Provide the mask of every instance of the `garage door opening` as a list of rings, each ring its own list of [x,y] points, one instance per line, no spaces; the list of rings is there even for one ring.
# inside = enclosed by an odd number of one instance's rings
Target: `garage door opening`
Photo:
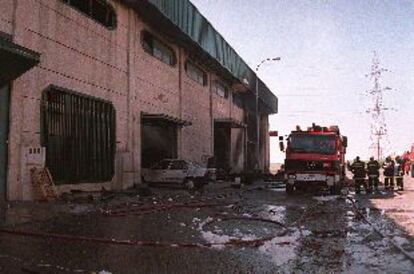
[[[214,126],[214,155],[215,163],[216,167],[222,169],[227,172],[238,170],[239,171],[243,169],[244,163],[244,156],[243,152],[244,142],[244,134],[245,124],[232,118],[219,118],[215,119]]]
[[[141,143],[141,168],[148,168],[154,165],[164,159],[173,159],[178,157],[178,131],[180,127],[192,125],[191,123],[174,117],[162,114],[142,114]]]
[[[215,122],[214,127],[214,156],[216,163],[216,167],[224,170],[228,172],[230,168],[231,146],[231,126],[224,124]]]

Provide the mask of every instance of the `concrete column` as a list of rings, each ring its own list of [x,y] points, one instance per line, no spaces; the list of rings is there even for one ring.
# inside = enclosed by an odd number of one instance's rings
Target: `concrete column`
[[[179,71],[178,75],[179,91],[179,118],[183,120],[183,84],[184,64],[184,60],[183,51],[179,46],[178,51],[178,67]],[[177,150],[178,158],[183,158],[183,140],[182,127],[179,127],[177,131]]]
[[[136,183],[140,182],[140,174],[141,153],[140,144],[141,146],[140,130],[140,105],[135,101],[135,94],[136,90],[135,77],[136,72],[134,62],[136,41],[137,37],[136,24],[136,15],[132,10],[128,10],[128,26],[127,49],[127,74],[128,76],[126,85],[127,93],[126,99],[127,117],[127,121],[126,128],[127,132],[126,151],[122,155],[122,185],[115,187],[124,189],[132,186]]]
[[[21,96],[24,92],[24,85],[19,80],[15,80],[10,86],[9,125],[8,161],[7,182],[7,200],[23,200],[23,183],[20,176],[22,168],[21,163],[21,154],[23,143],[24,108],[24,101]],[[18,15],[19,11],[19,2],[15,0],[13,10],[12,34],[13,42],[19,44],[23,30],[21,30],[22,27],[19,23],[20,19]]]

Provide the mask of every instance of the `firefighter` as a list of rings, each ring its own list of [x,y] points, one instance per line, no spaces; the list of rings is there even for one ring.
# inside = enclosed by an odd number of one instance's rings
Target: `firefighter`
[[[403,190],[403,178],[404,174],[403,167],[403,159],[399,156],[398,155],[395,159],[394,174],[395,179],[398,190]]]
[[[352,162],[351,168],[351,172],[352,172],[354,176],[354,180],[356,193],[360,193],[361,189],[361,185],[363,185],[366,190],[368,190],[367,189],[365,181],[366,174],[365,167],[365,163],[362,161],[361,161],[359,156],[358,155],[353,163]]]
[[[385,189],[389,189],[394,190],[394,167],[395,163],[394,162],[390,156],[387,156],[383,165],[384,172],[383,172],[385,179],[384,178],[384,183]]]
[[[405,158],[404,165],[404,169],[405,175],[409,175],[410,170],[411,168],[411,164],[412,164],[410,159],[408,157],[406,160]]]
[[[379,165],[378,161],[374,160],[374,157],[371,157],[369,162],[367,164],[368,184],[368,191],[371,192],[372,192],[373,186],[376,192],[378,190],[379,178],[380,172],[379,174],[380,167],[380,163]]]
[[[408,151],[404,153],[402,159],[403,157],[403,170],[405,174],[405,175],[409,175],[410,170],[411,166],[411,163],[409,155],[410,155],[409,151]]]

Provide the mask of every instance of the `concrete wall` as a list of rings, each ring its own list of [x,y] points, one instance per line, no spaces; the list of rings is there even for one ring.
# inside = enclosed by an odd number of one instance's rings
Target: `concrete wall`
[[[117,4],[118,18],[118,26],[116,31],[109,30],[61,2],[54,0],[26,0],[24,1],[6,1],[6,11],[12,5],[14,14],[11,31],[15,43],[41,53],[41,63],[13,83],[11,102],[11,120],[9,150],[8,199],[13,200],[32,199],[32,190],[23,162],[22,151],[29,146],[40,146],[40,100],[42,91],[52,84],[61,87],[108,100],[113,103],[117,113],[117,163],[133,150],[129,147],[129,121],[127,103],[132,100],[127,84],[129,80],[128,61],[128,53],[129,44],[128,35],[131,12]],[[132,178],[117,179],[125,172],[130,171],[125,166],[118,169],[113,182],[108,182],[107,186],[114,188],[120,188],[132,185]],[[8,29],[1,20],[2,30]]]
[[[22,153],[27,146],[40,146],[40,100],[42,91],[50,85],[54,85],[88,95],[111,101],[116,109],[116,171],[112,181],[100,184],[67,185],[60,187],[61,192],[72,188],[99,189],[103,186],[113,189],[123,189],[140,182],[141,152],[141,112],[169,114],[192,122],[192,126],[184,127],[178,134],[178,149],[179,157],[196,161],[200,161],[213,154],[213,118],[232,117],[240,121],[244,120],[244,111],[232,103],[232,98],[224,99],[212,93],[211,84],[218,77],[204,68],[208,73],[208,85],[203,86],[187,77],[184,67],[188,54],[166,38],[160,36],[142,22],[134,12],[116,1],[111,1],[117,12],[118,23],[116,30],[110,30],[58,0],[0,0],[0,31],[13,35],[13,42],[41,53],[41,63],[18,79],[13,82],[11,96],[11,117],[9,151],[8,200],[23,200],[32,199],[32,187],[26,171]],[[142,30],[147,30],[166,43],[175,51],[178,61],[175,66],[170,66],[158,60],[144,51],[141,44],[141,34]],[[232,162],[237,169],[242,169],[244,160],[244,133],[244,129],[232,129]]]

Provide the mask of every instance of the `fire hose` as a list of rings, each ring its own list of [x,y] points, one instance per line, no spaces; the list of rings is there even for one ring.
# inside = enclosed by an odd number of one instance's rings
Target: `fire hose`
[[[283,223],[267,219],[254,217],[236,216],[222,216],[220,221],[237,220],[258,221],[268,223],[276,224],[285,230],[281,233],[257,239],[251,240],[233,239],[225,243],[177,243],[157,242],[133,240],[121,240],[96,237],[70,235],[64,234],[23,231],[8,229],[0,229],[0,233],[17,236],[22,236],[47,239],[52,239],[68,241],[74,241],[98,243],[103,244],[136,246],[159,247],[172,248],[176,247],[197,248],[201,248],[217,246],[247,246],[256,247],[261,245],[266,241],[272,240],[275,237],[279,237],[285,235],[289,230],[288,226],[284,225]],[[136,211],[136,213],[141,212],[149,213],[168,209],[189,207],[188,208],[212,206],[220,206],[216,203],[204,204],[199,204],[192,203],[187,205],[181,204],[170,204],[169,206],[161,205],[142,208]],[[295,221],[291,223],[291,225],[296,224],[303,220],[309,212],[313,212],[314,210],[319,204],[317,204],[304,211],[302,215]],[[39,267],[54,267],[60,270],[70,271],[69,269],[64,267],[51,265],[42,263],[34,266]],[[7,255],[1,255],[0,258],[11,258],[23,262],[25,260]],[[76,270],[70,270],[73,272],[82,273],[91,271],[89,271],[78,269]],[[287,245],[291,242],[283,241],[274,244],[283,245]],[[37,273],[24,266],[22,270],[30,272]],[[214,220],[205,223],[210,225]],[[115,212],[118,214],[121,212]]]
[[[142,215],[152,213],[169,210],[173,209],[186,208],[200,208],[211,207],[228,206],[237,202],[217,203],[192,202],[194,203],[184,203],[162,204],[150,206],[145,206],[127,209],[123,208],[119,209],[113,209],[103,210],[103,214],[107,216],[116,217],[123,217],[129,215]]]
[[[6,229],[0,229],[0,233],[18,236],[27,236],[37,238],[53,239],[71,241],[75,241],[99,243],[105,244],[118,245],[138,246],[155,247],[179,247],[196,248],[203,247],[226,246],[251,246],[255,247],[260,245],[264,242],[274,238],[275,236],[271,236],[258,239],[250,240],[233,239],[224,243],[187,243],[150,241],[134,240],[123,240],[99,237],[81,236],[64,234],[50,233],[25,231]],[[266,219],[254,218],[241,217],[239,218],[229,218],[226,220],[235,219],[242,219],[247,220],[268,222],[284,226],[283,224]],[[287,242],[281,242],[280,245],[287,244]],[[283,235],[276,235],[281,236]]]
[[[181,242],[165,242],[153,241],[131,240],[122,240],[110,238],[72,235],[55,233],[39,232],[16,230],[4,228],[0,230],[0,234],[5,234],[19,236],[24,236],[37,238],[52,239],[68,241],[74,241],[98,243],[105,244],[135,246],[158,247],[175,247],[198,248],[220,246],[251,246],[256,247],[261,245],[265,242],[277,237],[285,235],[289,229],[287,226],[279,222],[268,219],[252,217],[225,217],[221,219],[225,221],[238,219],[243,220],[264,222],[276,224],[285,230],[280,234],[274,235],[251,240],[233,239],[224,243],[203,243]],[[173,204],[142,207],[129,211],[136,215],[145,214],[180,208],[190,208],[213,207],[228,205],[230,203],[190,203],[188,204]],[[291,223],[291,225],[296,224],[302,220],[311,211],[319,205],[317,204],[311,207],[311,210],[307,210],[295,221]],[[118,216],[124,216],[129,213],[123,209],[119,211],[108,211],[106,214]],[[279,245],[289,244],[289,242],[280,242]]]
[[[274,236],[251,240],[233,239],[224,243],[202,243],[168,242],[133,240],[122,240],[109,238],[73,235],[53,233],[26,231],[7,229],[0,229],[0,233],[5,234],[19,236],[25,236],[37,238],[52,239],[70,241],[92,242],[97,243],[116,245],[142,246],[153,247],[182,247],[195,248],[221,246],[257,246],[266,241],[276,237]],[[142,207],[129,210],[121,209],[103,212],[109,216],[125,216],[128,214],[138,215],[152,213],[168,210],[182,208],[191,208],[214,207],[230,205],[233,203],[190,203],[186,204],[176,203],[174,204],[166,204]],[[272,223],[280,226],[286,229],[286,228],[282,223],[266,219],[242,217],[237,217],[239,219]],[[281,241],[280,245],[287,244]],[[231,218],[236,220],[236,217]]]

